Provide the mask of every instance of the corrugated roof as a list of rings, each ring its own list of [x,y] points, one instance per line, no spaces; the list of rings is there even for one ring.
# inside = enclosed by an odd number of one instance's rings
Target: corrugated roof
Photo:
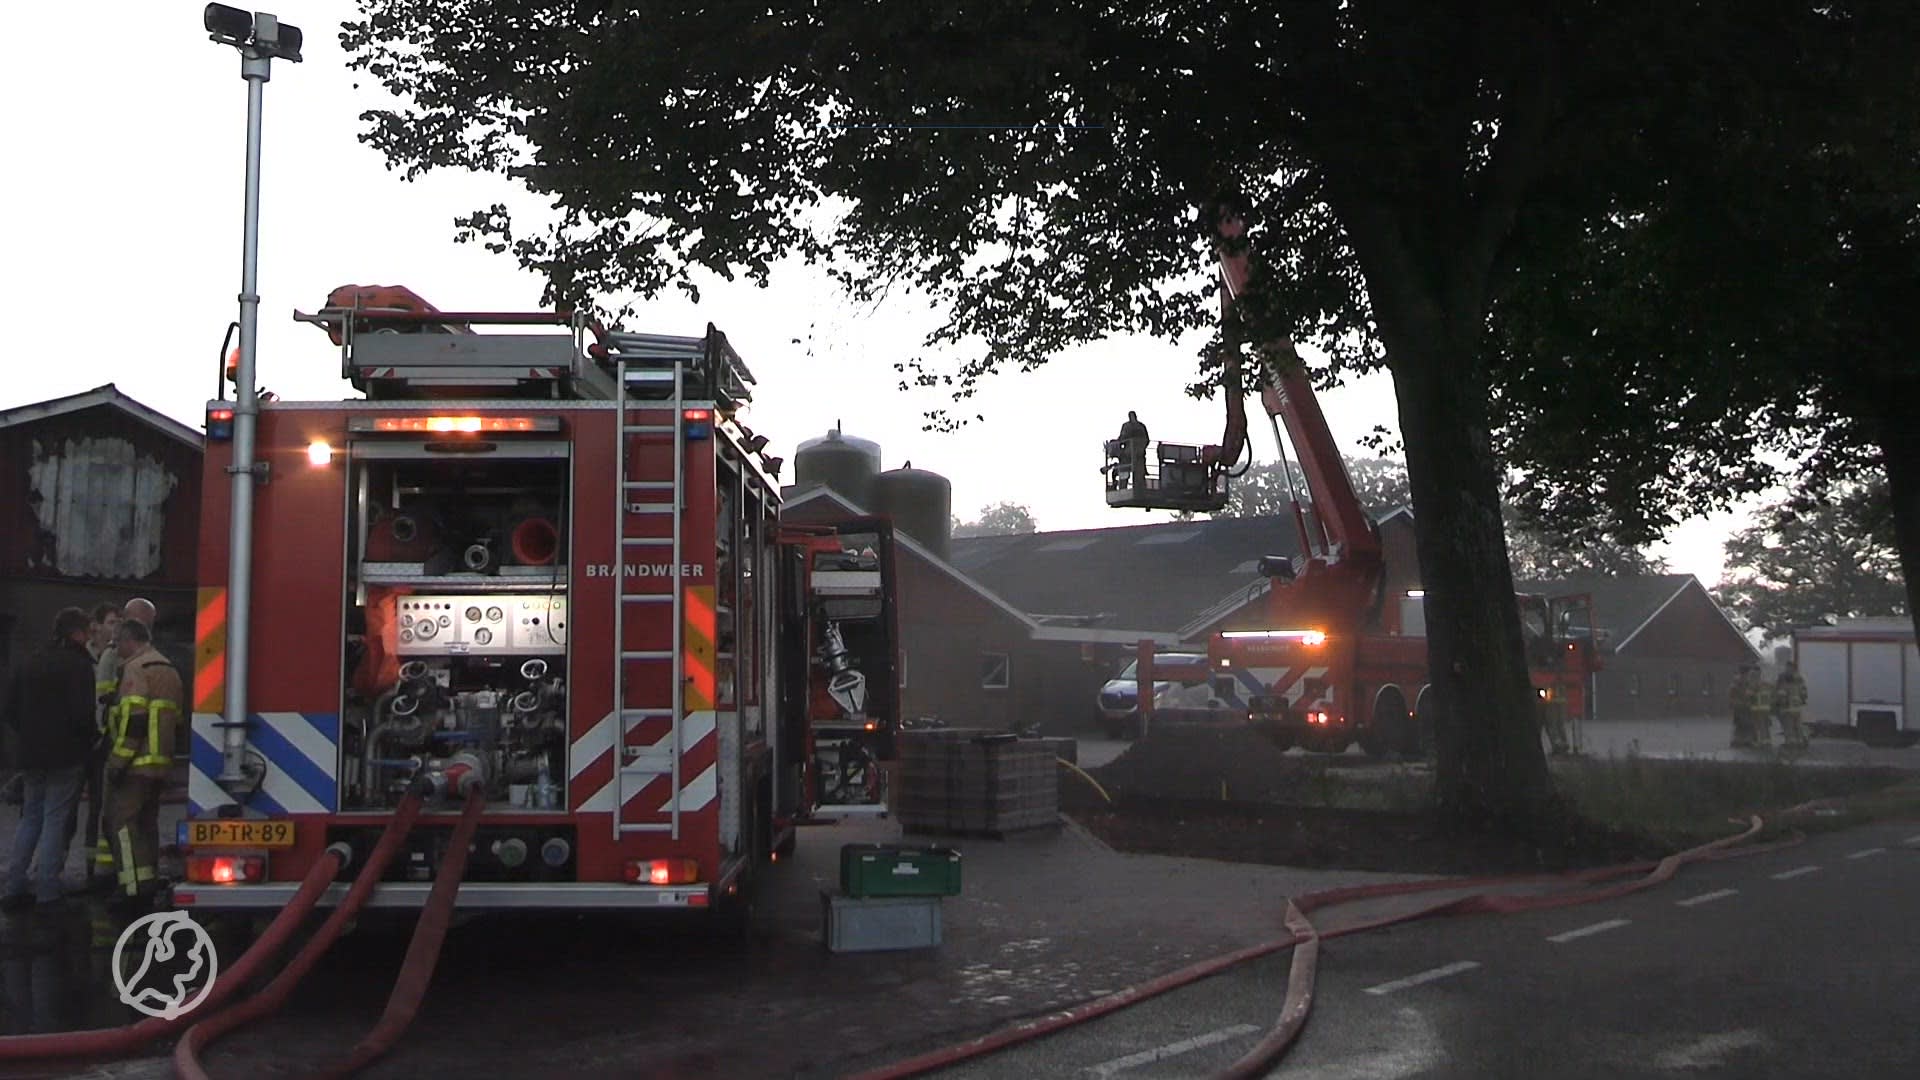
[[[1021,610],[1059,615],[1110,615],[1103,625],[1171,632],[1189,623],[1197,613],[1262,582],[1252,565],[1261,555],[1295,555],[1298,539],[1290,517],[1275,516],[952,539],[951,563]]]

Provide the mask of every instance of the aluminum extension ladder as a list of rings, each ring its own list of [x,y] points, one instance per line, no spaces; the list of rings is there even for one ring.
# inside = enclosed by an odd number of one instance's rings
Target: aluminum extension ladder
[[[685,673],[683,669],[684,601],[681,576],[685,487],[685,443],[681,432],[684,397],[684,366],[679,357],[667,357],[672,389],[668,401],[648,400],[636,407],[628,399],[629,380],[665,385],[669,372],[654,364],[631,369],[624,348],[616,360],[616,398],[619,451],[616,524],[615,607],[613,646],[618,655],[614,676],[614,839],[636,832],[670,832],[674,839],[680,838],[680,801]],[[672,607],[668,649],[637,651],[627,649],[624,629],[628,605],[665,603]],[[671,700],[663,707],[630,708],[626,699],[628,664],[671,663]],[[627,552],[640,547],[671,547],[671,560],[666,593],[629,591],[633,579],[627,572]],[[629,799],[661,776],[671,775],[670,821],[628,823],[625,808]],[[662,456],[642,453],[658,444],[642,444],[645,436],[670,435],[673,447],[671,479],[629,479],[629,461]],[[671,725],[671,737],[628,758],[628,737],[637,724],[665,716]],[[667,514],[672,521],[671,537],[632,536],[634,521]],[[667,424],[633,423],[629,410],[644,412],[667,410]],[[648,335],[615,335],[617,342],[647,353]]]

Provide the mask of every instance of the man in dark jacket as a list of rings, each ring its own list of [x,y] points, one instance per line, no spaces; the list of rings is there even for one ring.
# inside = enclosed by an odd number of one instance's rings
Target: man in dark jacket
[[[35,902],[52,903],[64,897],[60,877],[65,861],[68,822],[78,800],[83,771],[95,733],[94,661],[87,647],[89,616],[78,607],[60,610],[54,621],[52,645],[19,667],[0,699],[0,721],[14,729],[24,781],[23,801],[0,909],[19,910]],[[35,872],[30,890],[29,868]]]

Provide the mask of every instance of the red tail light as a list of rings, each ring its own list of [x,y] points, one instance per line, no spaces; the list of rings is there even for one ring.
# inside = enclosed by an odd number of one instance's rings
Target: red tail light
[[[186,863],[187,879],[193,883],[223,885],[257,883],[266,881],[266,861],[265,856],[195,855],[188,857]]]
[[[690,884],[699,881],[699,867],[697,861],[690,859],[655,859],[651,860],[629,860],[625,866],[625,880],[629,883],[641,883],[658,886]]]

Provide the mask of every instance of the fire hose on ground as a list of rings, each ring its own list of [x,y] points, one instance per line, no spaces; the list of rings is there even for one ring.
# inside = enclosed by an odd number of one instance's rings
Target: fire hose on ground
[[[467,852],[485,805],[484,788],[476,782],[467,789],[467,800],[447,858],[442,864],[387,1009],[376,1029],[356,1047],[349,1061],[322,1075],[347,1075],[386,1051],[411,1021],[435,965],[465,867]],[[233,1029],[277,1011],[320,957],[329,949],[366,902],[409,828],[399,828],[401,815],[397,815],[344,900],[291,963],[261,993],[238,1006],[193,1025],[174,1049],[175,1074],[190,1080],[210,1080],[198,1056],[205,1047]],[[418,810],[420,791],[414,791],[402,808],[409,825]]]
[[[476,785],[469,794],[467,807],[453,833],[448,854],[439,869],[386,1008],[373,1030],[353,1049],[348,1058],[317,1073],[317,1077],[333,1078],[351,1075],[391,1049],[413,1021],[431,979],[452,917],[454,903],[485,802],[484,790]]]
[[[1439,915],[1503,914],[1587,904],[1626,895],[1669,881],[1683,865],[1763,853],[1805,840],[1800,833],[1770,844],[1743,846],[1764,828],[1761,817],[1751,816],[1745,831],[1658,859],[1556,875],[1521,875],[1390,883],[1329,890],[1289,900],[1285,914],[1286,935],[1220,955],[1098,999],[1015,1023],[979,1037],[853,1075],[849,1080],[896,1080],[945,1068],[1073,1027],[1219,974],[1243,963],[1294,948],[1285,1000],[1274,1026],[1250,1051],[1220,1074],[1222,1080],[1261,1076],[1277,1064],[1303,1028],[1311,1007],[1320,941]],[[1306,916],[1348,903],[1429,892],[1528,886],[1593,886],[1632,875],[1644,875],[1621,884],[1547,895],[1504,895],[1482,892],[1321,932]]]
[[[155,1017],[118,1028],[85,1031],[0,1037],[0,1060],[41,1060],[67,1058],[106,1058],[126,1055],[155,1040],[175,1033],[221,1004],[249,982],[264,963],[273,957],[313,908],[351,855],[346,845],[332,845],[323,853],[288,904],[234,965],[219,976],[196,1012],[170,1018]],[[389,860],[420,809],[417,796],[402,803],[360,878],[377,880],[383,866],[382,855]]]

